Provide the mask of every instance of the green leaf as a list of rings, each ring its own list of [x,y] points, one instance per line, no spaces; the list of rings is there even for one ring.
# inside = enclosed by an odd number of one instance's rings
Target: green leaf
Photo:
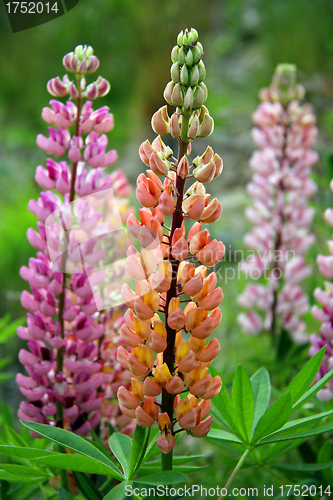
[[[203,469],[204,468],[209,466],[207,465],[202,466],[184,465],[173,465],[173,469],[171,469],[175,472],[185,473],[186,474],[196,472]],[[140,469],[140,477],[144,477],[156,472],[156,473],[160,473],[161,469],[161,466],[157,466],[153,467],[146,465]]]
[[[130,462],[132,442],[130,438],[127,435],[119,433],[113,433],[109,439],[109,444],[110,448],[117,459],[121,465],[123,469],[126,479],[129,479]]]
[[[310,437],[315,435],[322,434],[327,432],[331,432],[333,429],[333,423],[322,426],[315,427],[302,432],[288,433],[274,434],[273,436],[269,436],[262,440],[259,444],[261,445],[273,442],[283,441],[287,440],[291,440]]]
[[[1,424],[11,426],[13,422],[12,416],[10,411],[9,410],[8,405],[4,404],[6,403],[1,403],[0,416]]]
[[[100,451],[93,445],[79,436],[69,431],[59,428],[33,422],[21,421],[24,426],[49,439],[73,451],[94,459],[98,462],[105,465],[109,468],[109,475],[116,477],[119,479],[124,479],[124,477],[114,464]]]
[[[13,374],[11,373],[0,373],[0,382],[5,382],[3,381],[9,380],[13,378]]]
[[[152,438],[143,457],[140,461],[140,465],[144,464],[147,460],[149,460],[158,455],[160,455],[160,452],[157,446],[157,440],[159,433],[159,431],[155,430],[155,434]]]
[[[132,477],[134,472],[138,469],[143,458],[146,452],[148,444],[150,432],[150,428],[148,428],[148,432],[146,432],[146,429],[136,425],[136,426],[133,438],[131,451],[130,462],[128,477]]]
[[[20,318],[15,321],[11,322],[7,327],[8,320],[9,322],[10,317],[8,317],[7,315],[5,323],[0,324],[0,344],[3,343],[7,342],[10,338],[16,335],[16,333],[17,327],[23,325],[25,318]]]
[[[7,425],[5,425],[5,430],[9,443],[17,446],[28,447],[28,443],[11,427]]]
[[[35,477],[50,477],[50,474],[48,474],[44,471],[35,470],[30,467],[14,464],[1,464],[1,467],[8,472],[19,475],[26,476],[34,478]]]
[[[291,471],[308,473],[309,472],[314,472],[324,470],[333,467],[333,462],[329,462],[329,463],[320,464],[316,463],[312,464],[291,464],[279,463],[273,464],[275,463],[270,463],[269,466],[272,467],[284,470]]]
[[[143,478],[139,478],[132,481],[134,483],[146,484],[148,485],[155,486],[162,485],[177,484],[181,483],[186,482],[188,478],[185,474],[177,472],[171,471],[160,472]]]
[[[10,456],[14,456],[24,458],[32,459],[41,457],[45,457],[55,455],[59,455],[58,453],[46,450],[42,450],[38,449],[22,447],[4,445],[0,445],[0,453]]]
[[[104,497],[103,500],[123,500],[129,496],[127,495],[126,497],[126,486],[131,485],[131,482],[125,481],[112,488]]]
[[[244,435],[246,442],[250,443],[252,425],[254,413],[254,398],[250,379],[246,371],[242,365],[239,365],[236,371],[232,387],[232,400],[235,412],[241,425],[242,434]]]
[[[173,456],[173,465],[181,465],[186,464],[190,462],[192,462],[201,458],[205,455],[192,455],[194,456],[189,455],[185,455],[183,456]],[[159,465],[161,464],[161,460],[159,457],[159,459],[147,462],[146,463],[147,467]]]
[[[217,396],[212,399],[217,408],[224,422],[221,422],[226,426],[228,430],[235,433],[239,437],[241,437],[239,430],[240,425],[237,418],[234,407],[233,403],[226,388],[224,384],[223,384],[220,392]]]
[[[270,407],[260,419],[256,427],[251,443],[252,444],[256,443],[264,437],[274,432],[282,427],[286,423],[290,416],[292,409],[292,401],[290,392],[286,392],[276,401]]]
[[[56,467],[62,469],[80,472],[99,474],[108,476],[117,477],[109,467],[90,457],[83,455],[69,454],[60,453],[56,453],[51,455],[38,458],[31,458],[37,465],[51,467]]]
[[[254,415],[252,429],[253,432],[259,420],[265,412],[268,406],[270,400],[271,392],[271,387],[269,373],[263,366],[250,378],[253,392],[254,400]]]
[[[10,356],[9,356],[2,358],[0,361],[0,369],[2,369],[9,364],[12,360]]]
[[[310,423],[310,429],[311,427],[312,429],[311,424],[316,424],[317,420],[319,420],[325,417],[333,414],[333,410],[329,411],[315,414],[308,417],[293,420],[288,422],[280,429],[269,435],[271,436],[275,434],[279,434],[282,432],[292,432],[296,431],[297,432],[304,427],[309,425]]]
[[[74,500],[72,496],[65,490],[61,488],[58,491],[57,500]]]
[[[102,495],[92,481],[89,476],[80,472],[73,472],[74,478],[77,485],[82,494],[88,499],[86,500],[102,500]]]
[[[292,399],[294,405],[303,395],[309,387],[313,381],[319,369],[323,359],[326,347],[325,346],[319,350],[305,365],[295,377],[289,385],[285,392],[290,391]]]
[[[295,411],[300,407],[302,406],[318,392],[321,388],[325,386],[328,381],[333,377],[333,369],[332,369],[322,378],[307,391],[293,406],[293,411]]]
[[[217,440],[222,441],[228,441],[240,443],[242,442],[234,435],[225,431],[218,429],[211,429],[207,435],[207,439]]]
[[[0,469],[0,481],[2,480],[10,482],[20,483],[30,483],[40,481],[45,479],[45,476],[43,475],[32,477],[15,474],[8,472],[4,469]]]

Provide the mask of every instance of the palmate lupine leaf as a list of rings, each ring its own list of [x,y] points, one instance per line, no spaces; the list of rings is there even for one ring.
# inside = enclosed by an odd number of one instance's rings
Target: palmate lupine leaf
[[[217,443],[239,442],[251,451],[255,446],[278,443],[282,441],[295,440],[301,442],[311,436],[331,431],[333,427],[333,422],[320,422],[331,415],[331,411],[320,413],[288,422],[290,416],[326,384],[333,375],[333,370],[308,390],[315,377],[323,359],[325,348],[323,348],[304,366],[289,385],[284,393],[267,409],[271,392],[271,387],[268,373],[264,368],[260,369],[251,378],[247,379],[245,370],[238,367],[233,384],[232,400],[229,395],[227,389],[223,386],[220,394],[213,399],[213,415],[222,423],[222,429],[212,429],[206,438]],[[248,432],[251,421],[252,433],[250,440],[244,439],[244,433]],[[284,446],[276,448],[276,453],[283,454]],[[246,404],[250,408],[241,414],[241,410],[246,408]],[[267,455],[272,458],[274,451]],[[251,392],[248,384],[250,379],[251,384]],[[252,414],[252,396],[253,398],[253,417]]]
[[[108,470],[108,475],[123,480],[125,479],[123,475],[111,460],[107,458],[104,454],[88,441],[81,437],[73,433],[66,430],[46,425],[33,422],[22,421],[23,425],[43,436],[48,438],[57,443],[80,454],[90,458],[105,466]]]

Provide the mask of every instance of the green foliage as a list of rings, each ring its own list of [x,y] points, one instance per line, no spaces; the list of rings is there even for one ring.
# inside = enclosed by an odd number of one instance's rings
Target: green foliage
[[[19,460],[28,458],[34,465],[29,468],[24,465],[13,465],[3,469],[2,473],[7,481],[13,481],[13,470],[17,477],[24,481],[29,469],[31,479],[53,477],[52,469],[60,469],[72,471],[77,485],[83,495],[89,500],[99,500],[103,498],[102,493],[106,486],[97,487],[88,474],[94,474],[121,481],[121,484],[111,489],[106,495],[104,499],[123,498],[126,484],[137,484],[155,486],[160,484],[165,485],[184,483],[188,478],[182,471],[190,472],[194,467],[184,465],[201,457],[197,456],[175,457],[175,471],[160,473],[160,460],[148,461],[155,454],[156,440],[157,434],[149,441],[150,432],[137,426],[133,439],[126,435],[114,432],[110,437],[109,444],[112,453],[118,462],[118,465],[105,448],[102,452],[99,448],[102,442],[96,440],[92,441],[65,430],[33,422],[23,421],[23,425],[33,431],[76,453],[60,453],[21,446],[20,440],[15,446],[0,445],[0,453],[13,457]]]
[[[239,366],[236,372],[232,386],[232,399],[230,397],[224,383],[220,394],[213,398],[213,413],[219,424],[219,428],[213,428],[206,438],[215,444],[228,443],[230,451],[241,457],[236,466],[236,472],[243,464],[250,466],[260,463],[270,462],[290,450],[284,445],[279,447],[280,443],[291,441],[297,445],[310,437],[333,431],[333,410],[326,411],[295,419],[289,420],[292,414],[300,410],[303,406],[333,375],[333,368],[327,375],[325,381],[321,381],[308,389],[315,377],[323,359],[325,348],[324,346],[299,372],[281,395],[272,405],[268,407],[271,391],[269,376],[265,369],[260,369],[250,379],[244,368]],[[304,467],[280,466],[273,462],[270,466],[281,468],[287,471],[319,471],[332,467],[326,463],[320,465],[316,464],[304,464]],[[255,461],[249,462],[248,455],[257,448],[264,447],[264,452],[255,455]],[[216,375],[216,370],[211,368],[212,375]],[[327,456],[327,462],[332,462]]]

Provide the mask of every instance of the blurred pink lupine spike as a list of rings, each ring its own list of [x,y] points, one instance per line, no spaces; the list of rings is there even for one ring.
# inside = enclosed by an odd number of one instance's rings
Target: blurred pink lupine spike
[[[117,360],[117,347],[122,344],[120,334],[125,306],[121,305],[108,311],[98,312],[87,273],[105,252],[103,247],[98,247],[94,239],[82,242],[81,248],[85,258],[85,270],[77,268],[81,263],[79,253],[69,245],[67,258],[61,252],[64,234],[59,220],[55,217],[46,228],[45,223],[56,211],[63,210],[63,221],[68,229],[67,233],[68,241],[72,243],[73,235],[70,231],[73,221],[79,225],[82,231],[89,233],[98,229],[101,215],[82,197],[103,192],[112,188],[122,217],[127,217],[130,188],[125,176],[120,169],[103,177],[104,168],[117,160],[117,154],[114,150],[106,152],[108,141],[106,135],[114,126],[113,116],[107,106],[93,110],[91,101],[82,102],[86,94],[85,75],[94,72],[100,64],[91,47],[79,46],[74,51],[64,57],[64,64],[67,70],[75,73],[76,85],[67,76],[50,80],[47,87],[51,95],[60,97],[70,93],[71,97],[76,96],[76,103],[67,100],[66,104],[53,99],[49,102],[51,107],[43,107],[42,117],[50,125],[48,138],[40,134],[37,138],[37,143],[40,148],[61,158],[59,162],[47,157],[46,167],[37,166],[35,180],[43,190],[38,200],[30,200],[28,208],[38,218],[37,231],[31,227],[27,232],[27,237],[32,246],[37,249],[37,257],[29,259],[29,266],[22,266],[20,276],[29,283],[31,293],[24,291],[21,297],[21,305],[28,310],[27,326],[18,328],[18,336],[27,341],[27,349],[21,349],[19,359],[26,369],[28,376],[18,374],[16,379],[22,393],[28,400],[21,403],[18,414],[21,419],[59,426],[80,434],[88,434],[91,428],[99,426],[103,437],[107,437],[107,421],[123,432],[129,432],[133,427],[132,420],[122,414],[115,399],[118,388],[123,385],[130,386],[130,377]],[[104,95],[110,87],[107,81],[99,77],[96,83],[98,95]],[[61,258],[52,264],[51,254],[60,252]],[[95,276],[95,280],[104,276],[103,268]],[[65,208],[77,198],[69,213]],[[64,271],[70,266],[71,276]]]
[[[312,270],[306,263],[304,256],[316,238],[308,231],[314,215],[314,210],[308,206],[308,199],[316,192],[316,185],[310,178],[311,168],[318,160],[318,154],[311,149],[315,142],[317,134],[316,119],[309,104],[301,105],[299,101],[304,97],[304,88],[296,83],[296,66],[283,63],[277,67],[270,87],[261,90],[259,96],[262,101],[252,116],[255,126],[252,132],[253,139],[258,148],[254,152],[250,161],[250,166],[254,173],[247,187],[248,194],[254,199],[253,206],[246,209],[245,215],[253,225],[252,231],[245,235],[244,241],[252,255],[241,263],[241,270],[254,281],[265,276],[266,284],[250,284],[238,298],[239,304],[250,311],[238,315],[238,322],[245,334],[255,335],[267,330],[275,337],[282,329],[288,331],[291,338],[297,343],[304,343],[308,341],[308,336],[305,331],[305,323],[299,318],[309,310],[308,297],[302,292],[301,282],[310,275]]]
[[[315,380],[318,381],[330,371],[333,367],[333,299],[333,283],[330,281],[324,281],[325,289],[316,288],[314,292],[314,296],[316,300],[320,305],[314,305],[311,310],[313,317],[322,324],[319,330],[319,334],[313,333],[310,337],[311,346],[310,351],[311,356],[315,355],[324,345],[326,349],[321,366]],[[332,240],[328,241],[329,255],[317,255],[317,263],[319,270],[324,277],[330,280],[333,280],[333,251]],[[333,397],[333,382],[331,378],[328,383],[317,394],[318,399],[325,401],[330,401]],[[331,215],[333,209],[326,209],[324,216],[329,225],[333,227],[333,221]],[[333,190],[333,182],[331,181],[330,186],[332,192]]]

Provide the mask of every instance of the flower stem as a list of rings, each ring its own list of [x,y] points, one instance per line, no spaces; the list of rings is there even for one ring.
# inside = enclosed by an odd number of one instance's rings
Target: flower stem
[[[250,453],[252,451],[249,449],[247,449],[243,454],[237,464],[229,478],[224,488],[225,489],[227,490],[231,485],[236,476],[240,470],[242,468],[243,464]],[[218,500],[221,500],[222,496],[223,495],[221,495]]]
[[[67,252],[65,252],[62,257],[63,278],[62,289],[59,299],[58,312],[58,317],[61,327],[61,334],[64,338],[64,317],[63,319],[66,289],[66,274],[65,270],[67,257]],[[77,115],[75,125],[75,130],[74,135],[78,138],[80,131],[80,119],[82,99],[80,93],[81,83],[79,78],[78,81],[78,90],[79,94],[77,100]],[[74,202],[75,192],[75,186],[77,163],[76,161],[73,165],[71,179],[70,196],[69,203]],[[63,354],[64,348],[62,347],[57,351],[56,368],[56,373],[61,373],[63,369]],[[67,471],[60,469],[61,487],[67,491],[69,491],[69,484]],[[57,402],[57,425],[63,429],[63,406],[61,402]],[[61,446],[58,452],[66,453],[64,448]],[[69,246],[69,235],[67,232],[67,243]]]
[[[161,470],[164,471],[171,471],[172,469],[173,451],[173,450],[167,454],[161,453],[161,463],[162,465]]]
[[[177,332],[170,327],[167,322],[168,318],[168,310],[171,299],[178,296],[177,285],[177,278],[179,261],[171,256],[169,257],[172,267],[172,275],[171,286],[167,293],[165,307],[165,324],[167,332],[167,347],[163,354],[163,360],[167,365],[171,374],[174,374],[175,368],[175,340]],[[181,227],[183,222],[183,217],[182,204],[183,200],[185,183],[186,180],[177,175],[176,182],[176,206],[172,218],[172,223],[170,231],[170,240],[171,242],[175,230]],[[178,163],[187,152],[188,142],[188,134],[189,118],[183,115],[182,130],[182,134],[179,140]],[[171,422],[173,421],[174,403],[174,395],[170,394],[163,387],[162,394],[162,412],[167,412]],[[167,470],[172,470],[172,451],[167,454],[162,454],[162,471]],[[171,431],[173,434],[173,425]]]

